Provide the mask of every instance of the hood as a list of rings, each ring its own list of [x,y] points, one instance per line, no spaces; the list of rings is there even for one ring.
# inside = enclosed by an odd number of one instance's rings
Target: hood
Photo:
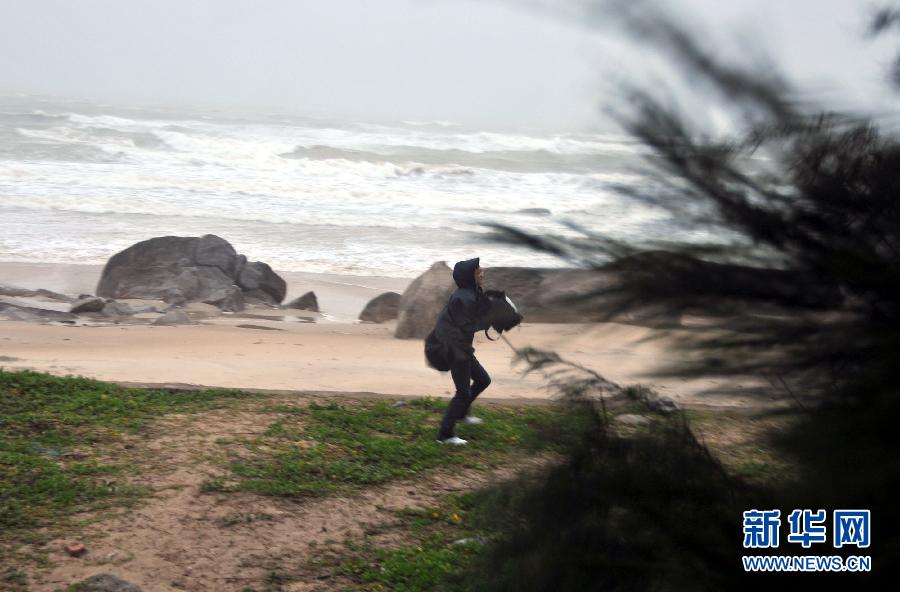
[[[479,266],[480,257],[458,262],[454,265],[452,276],[458,287],[463,288],[475,288],[475,271]]]

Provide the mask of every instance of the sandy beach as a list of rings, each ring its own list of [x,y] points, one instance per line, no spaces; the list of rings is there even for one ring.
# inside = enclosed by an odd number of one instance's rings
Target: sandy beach
[[[316,291],[324,315],[255,307],[241,313],[221,314],[208,305],[191,305],[192,314],[199,319],[196,325],[167,327],[127,323],[77,326],[0,321],[0,366],[9,369],[32,369],[60,375],[77,375],[123,383],[150,385],[187,385],[298,392],[367,393],[406,397],[451,397],[451,378],[426,367],[420,339],[402,340],[393,338],[395,322],[381,324],[359,323],[354,320],[367,301],[385,290],[403,291],[410,279],[287,272],[288,300],[310,290]],[[510,342],[518,348],[528,346],[553,350],[569,360],[589,367],[618,383],[647,383],[681,404],[742,406],[760,402],[756,399],[717,395],[714,380],[660,380],[647,376],[655,367],[678,360],[668,338],[649,328],[612,323],[572,324],[524,324],[508,334]],[[512,367],[513,352],[504,341],[488,342],[482,333],[476,337],[477,355],[492,376],[492,385],[482,396],[484,400],[547,400],[551,395],[541,374],[522,375],[523,367]],[[93,293],[101,266],[0,263],[0,283],[34,289],[43,288],[68,294]],[[32,297],[23,303],[66,310],[66,304]]]

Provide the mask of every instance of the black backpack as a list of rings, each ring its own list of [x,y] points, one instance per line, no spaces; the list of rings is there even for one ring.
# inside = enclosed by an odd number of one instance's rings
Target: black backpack
[[[495,290],[488,290],[484,292],[491,306],[482,318],[480,326],[484,327],[485,335],[489,340],[494,341],[487,332],[492,328],[499,334],[509,330],[521,323],[523,317],[518,311],[514,304],[503,291]],[[450,370],[450,362],[447,357],[446,348],[437,338],[433,329],[426,338],[424,347],[427,364],[438,371],[445,372]]]
[[[491,306],[484,319],[485,335],[489,340],[493,341],[496,339],[491,339],[487,331],[491,328],[500,334],[513,328],[520,324],[524,317],[518,311],[515,305],[504,291],[494,290],[488,290],[483,293],[490,300]]]

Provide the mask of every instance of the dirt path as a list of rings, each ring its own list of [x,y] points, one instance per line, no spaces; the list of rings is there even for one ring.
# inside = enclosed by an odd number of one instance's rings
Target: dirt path
[[[301,567],[317,550],[393,520],[392,511],[408,507],[430,507],[449,492],[472,489],[513,476],[518,470],[541,461],[535,459],[490,472],[444,470],[430,473],[426,478],[373,487],[352,495],[337,495],[297,502],[245,493],[202,493],[202,482],[222,472],[211,459],[219,439],[262,433],[278,415],[250,410],[227,409],[191,415],[164,417],[123,447],[137,468],[136,483],[150,487],[152,496],[138,508],[111,519],[100,520],[87,526],[81,536],[90,553],[80,558],[69,558],[62,550],[65,540],[52,540],[47,546],[50,566],[30,566],[26,570],[33,592],[52,592],[97,573],[108,572],[141,586],[145,592],[167,592],[173,590],[223,592],[258,586],[275,563]],[[312,590],[317,585],[303,580],[285,585],[284,590]]]

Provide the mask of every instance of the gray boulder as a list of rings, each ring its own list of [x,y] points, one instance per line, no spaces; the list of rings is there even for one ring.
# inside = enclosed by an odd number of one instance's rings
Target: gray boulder
[[[118,577],[108,573],[101,573],[90,577],[78,583],[76,587],[79,592],[143,592],[142,588]]]
[[[248,263],[246,257],[239,255],[227,241],[215,235],[205,235],[201,237],[159,237],[140,242],[116,254],[106,263],[96,293],[107,298],[159,299],[174,304],[183,304],[189,302],[204,302],[213,304],[225,310],[236,311],[244,309],[244,299],[255,299],[274,304],[280,303],[286,292],[286,283],[267,264],[259,262]]]
[[[101,312],[107,302],[102,298],[93,296],[89,296],[78,300],[70,306],[70,312],[74,314],[85,313],[94,313]]]
[[[446,303],[456,286],[452,278],[452,272],[445,262],[441,261],[432,265],[428,270],[413,281],[404,292],[399,305],[398,322],[395,332],[395,338],[425,338],[433,327],[438,314]]]
[[[287,306],[287,308],[306,310],[314,312],[319,312],[317,298],[314,292],[310,291],[290,302]]]
[[[369,301],[359,316],[360,321],[379,323],[386,322],[398,318],[399,312],[399,308],[402,296],[395,292],[386,292]]]
[[[153,322],[153,325],[168,326],[176,325],[195,324],[194,322],[186,312],[180,309],[172,309],[167,312],[161,317],[157,319]]]

